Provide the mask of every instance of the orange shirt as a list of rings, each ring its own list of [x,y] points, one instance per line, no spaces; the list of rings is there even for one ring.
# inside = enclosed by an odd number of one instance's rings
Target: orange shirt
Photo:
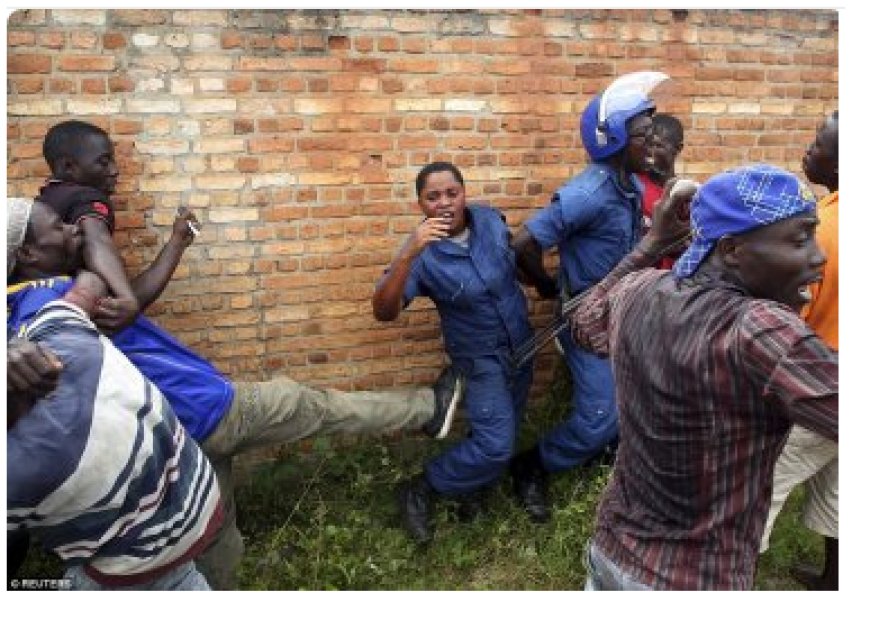
[[[823,271],[823,280],[812,288],[812,300],[804,312],[804,319],[822,339],[835,350],[838,350],[838,192],[834,192],[820,200],[817,208],[818,216],[820,221],[816,233],[817,241],[828,258]]]

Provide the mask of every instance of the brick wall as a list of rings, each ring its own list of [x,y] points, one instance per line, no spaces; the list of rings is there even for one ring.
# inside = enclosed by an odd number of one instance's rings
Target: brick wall
[[[117,241],[132,272],[153,258],[167,235],[177,204],[195,208],[205,227],[151,313],[167,328],[234,377],[252,379],[284,373],[302,381],[346,388],[375,388],[430,381],[445,360],[434,308],[423,299],[393,324],[378,324],[371,315],[370,298],[375,280],[419,218],[412,182],[419,167],[434,159],[451,159],[463,169],[470,198],[484,199],[503,209],[515,227],[586,162],[577,132],[578,116],[591,96],[619,74],[640,69],[663,70],[676,79],[672,91],[659,101],[661,110],[678,114],[687,128],[686,148],[677,169],[698,178],[747,160],[767,160],[799,172],[801,155],[823,114],[838,107],[838,20],[836,12],[809,10],[526,10],[461,11],[169,10],[26,10],[13,13],[7,28],[8,194],[32,196],[47,173],[40,142],[48,126],[67,118],[86,119],[107,129],[117,144],[121,174]],[[555,359],[549,351],[538,364],[538,388],[548,382]],[[553,306],[535,302],[535,321],[543,325]]]

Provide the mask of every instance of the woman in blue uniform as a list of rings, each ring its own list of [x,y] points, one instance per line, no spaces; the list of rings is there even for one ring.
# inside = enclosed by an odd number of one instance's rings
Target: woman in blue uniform
[[[446,349],[454,369],[458,370],[466,382],[465,406],[469,420],[470,435],[426,464],[422,473],[402,484],[398,494],[403,523],[413,538],[422,544],[433,539],[432,508],[436,495],[472,504],[479,492],[499,479],[512,455],[518,425],[524,413],[532,376],[531,363],[515,370],[510,353],[531,337],[526,298],[517,279],[516,258],[510,246],[510,232],[501,213],[491,207],[466,204],[463,178],[457,167],[445,161],[425,165],[416,178],[417,201],[425,217],[401,248],[374,291],[373,312],[379,321],[392,321],[417,296],[429,297],[438,309]],[[538,289],[545,296],[555,295],[555,285],[542,280]]]

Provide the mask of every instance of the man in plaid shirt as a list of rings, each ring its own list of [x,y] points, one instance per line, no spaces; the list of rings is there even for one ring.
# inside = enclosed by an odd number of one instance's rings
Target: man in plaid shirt
[[[815,198],[795,176],[767,164],[754,164],[716,175],[698,189],[691,201],[692,243],[671,271],[646,269],[677,244],[680,236],[676,209],[692,192],[667,196],[649,234],[586,298],[572,317],[572,330],[579,344],[613,359],[621,439],[613,474],[603,495],[589,548],[587,589],[751,589],[770,498],[774,465],[793,423],[837,441],[838,431],[838,358],[796,313],[810,298],[809,285],[818,282],[825,259],[815,240]]]

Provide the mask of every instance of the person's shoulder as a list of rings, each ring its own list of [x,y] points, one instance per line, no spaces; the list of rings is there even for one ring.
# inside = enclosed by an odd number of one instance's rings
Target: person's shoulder
[[[574,188],[591,193],[603,186],[612,173],[608,166],[595,162],[591,162],[582,171],[573,177],[561,187],[564,189]]]
[[[74,198],[95,199],[109,200],[108,194],[96,188],[86,185],[74,182],[55,179],[49,179],[40,190],[40,194],[36,197],[40,200],[43,196],[60,194],[69,195]]]
[[[742,315],[737,321],[741,331],[741,337],[751,342],[766,339],[774,338],[779,345],[786,346],[816,334],[797,313],[786,305],[772,300],[748,298],[744,305]]]
[[[820,199],[817,205],[817,211],[821,220],[829,219],[836,217],[838,212],[839,198],[838,190],[829,194]]]
[[[582,204],[588,199],[596,195],[607,183],[612,174],[606,165],[593,162],[559,188],[554,196],[564,205],[572,206],[578,204]]]
[[[660,269],[652,267],[637,269],[627,274],[619,280],[616,285],[624,292],[630,296],[644,299],[647,297],[641,297],[641,290],[656,290],[653,286],[671,276],[669,270]]]
[[[28,280],[13,284],[7,285],[7,295],[10,295],[32,291],[45,290],[51,290],[61,294],[65,293],[72,283],[72,278],[65,275],[52,277]]]
[[[472,216],[472,221],[476,218],[486,220],[497,220],[506,224],[506,218],[502,211],[492,205],[477,203],[472,204],[468,204],[467,208]]]
[[[7,286],[7,324],[11,321],[23,322],[30,319],[43,305],[64,295],[72,284],[71,278],[64,276],[26,281]]]

